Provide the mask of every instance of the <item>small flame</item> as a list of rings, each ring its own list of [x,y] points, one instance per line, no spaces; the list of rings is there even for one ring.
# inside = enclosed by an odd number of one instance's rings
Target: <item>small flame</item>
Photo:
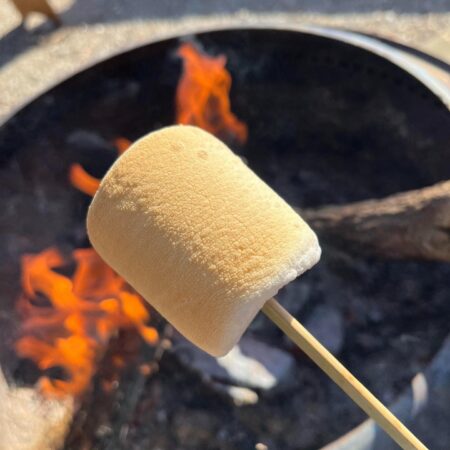
[[[128,139],[123,137],[119,137],[114,141],[119,155],[123,154],[132,144],[132,143],[133,142]]]
[[[94,177],[85,171],[85,170],[79,163],[75,163],[70,166],[69,171],[69,180],[72,185],[73,186],[80,191],[92,197],[94,196],[99,187],[101,180]],[[131,146],[132,142],[126,138],[120,137],[115,139],[114,143],[116,147],[118,155],[119,157],[121,155]]]
[[[96,370],[97,362],[105,352],[110,339],[123,329],[136,329],[147,343],[155,344],[158,339],[158,334],[155,328],[147,325],[150,315],[142,299],[126,282],[104,263],[92,248],[78,249],[73,252],[71,258],[66,259],[58,249],[50,248],[36,255],[24,255],[22,259],[22,283],[23,293],[19,301],[19,310],[23,318],[21,336],[16,343],[16,351],[22,357],[32,359],[43,372],[56,366],[64,369],[68,379],[54,379],[46,375],[41,377],[38,384],[44,394],[59,396],[70,394],[76,396],[82,394],[87,389]],[[75,263],[75,270],[72,277],[66,276],[60,272],[71,263]]]
[[[72,164],[69,170],[69,179],[72,185],[82,192],[90,196],[94,196],[100,184],[100,180],[88,174],[80,164],[76,163]]]
[[[177,53],[183,59],[183,73],[177,87],[176,97],[177,123],[195,125],[223,139],[235,138],[241,145],[246,142],[248,134],[247,126],[232,113],[229,96],[231,85],[231,74],[225,69],[226,61],[225,54],[214,57],[203,54],[191,43],[186,43],[180,46]]]

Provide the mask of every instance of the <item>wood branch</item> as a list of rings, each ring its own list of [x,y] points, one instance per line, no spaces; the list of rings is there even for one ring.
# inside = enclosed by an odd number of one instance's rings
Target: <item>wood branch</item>
[[[301,214],[322,239],[334,245],[356,253],[396,259],[419,259],[443,261],[450,261],[450,180],[422,189],[396,194],[382,199],[362,201],[341,206],[331,206],[302,210]]]
[[[68,398],[64,400],[44,399],[33,388],[17,387],[12,387],[8,385],[0,368],[0,449],[17,450],[57,450],[61,448],[73,417],[74,411],[74,399]]]

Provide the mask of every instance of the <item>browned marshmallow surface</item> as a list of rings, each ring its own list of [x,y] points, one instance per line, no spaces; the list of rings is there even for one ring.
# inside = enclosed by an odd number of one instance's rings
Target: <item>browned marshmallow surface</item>
[[[150,303],[186,337],[213,356],[226,354],[239,339],[264,302],[276,294],[279,289],[316,263],[320,256],[320,248],[315,234],[294,210],[255,174],[224,144],[211,135],[197,128],[188,126],[172,126],[150,134],[137,141],[109,170],[91,204],[87,220],[90,240],[98,253]]]

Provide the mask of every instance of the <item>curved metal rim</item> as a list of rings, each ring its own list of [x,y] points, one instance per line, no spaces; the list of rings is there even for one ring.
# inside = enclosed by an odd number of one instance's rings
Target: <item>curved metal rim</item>
[[[405,52],[400,50],[395,47],[373,37],[353,32],[337,29],[318,27],[313,26],[305,28],[317,32],[317,34],[325,37],[329,37],[370,51],[393,63],[409,73],[415,78],[420,81],[442,100],[445,105],[450,108],[450,87],[443,82],[428,73],[426,69],[418,64],[413,60],[405,56]]]
[[[241,22],[220,26],[193,27],[186,29],[181,33],[177,31],[159,34],[142,44],[126,46],[104,57],[95,60],[83,65],[75,71],[61,77],[17,107],[9,114],[3,120],[0,124],[0,129],[10,120],[22,110],[35,101],[62,83],[81,73],[122,54],[148,46],[173,39],[188,37],[193,35],[211,33],[230,30],[238,31],[267,30],[296,32],[336,40],[371,52],[389,61],[409,73],[427,87],[450,109],[450,87],[435,77],[431,75],[422,67],[413,60],[405,56],[405,52],[393,46],[386,44],[386,40],[381,41],[376,38],[355,32],[337,28],[323,27],[312,25],[294,25],[284,24],[268,21],[263,21],[257,24],[249,24],[245,22]],[[442,60],[441,69],[447,66]]]

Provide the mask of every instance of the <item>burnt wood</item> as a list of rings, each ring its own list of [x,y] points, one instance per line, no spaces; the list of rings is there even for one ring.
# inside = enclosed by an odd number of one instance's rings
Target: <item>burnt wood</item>
[[[360,253],[396,259],[403,259],[407,258],[444,261],[450,261],[450,180],[422,189],[409,191],[389,196],[382,199],[375,199],[352,203],[341,206],[328,206],[316,209],[308,209],[301,211],[304,217],[318,233],[322,238],[355,253]]]

